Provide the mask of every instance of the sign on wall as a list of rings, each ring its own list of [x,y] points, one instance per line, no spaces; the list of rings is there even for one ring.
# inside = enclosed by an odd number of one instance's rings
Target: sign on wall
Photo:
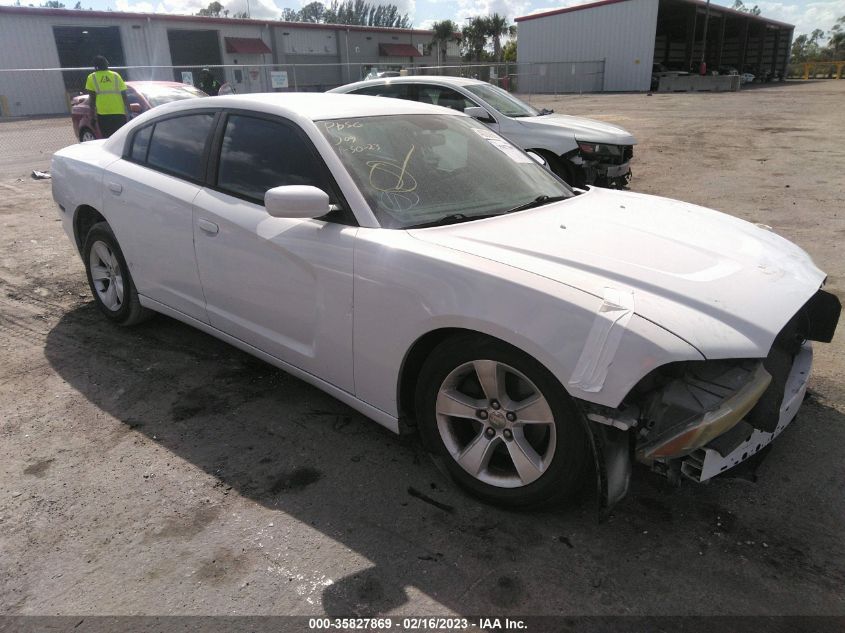
[[[288,88],[289,86],[288,75],[287,71],[270,71],[271,86],[273,89],[282,88]]]
[[[190,71],[182,71],[181,74],[182,79],[182,83],[193,86],[194,84],[193,73]]]

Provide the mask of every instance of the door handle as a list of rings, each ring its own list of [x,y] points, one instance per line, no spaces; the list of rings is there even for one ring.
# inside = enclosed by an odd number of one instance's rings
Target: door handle
[[[109,182],[108,185],[109,190],[114,193],[118,195],[122,194],[122,185],[119,183],[113,182]]]
[[[205,232],[212,235],[216,235],[219,231],[218,225],[214,223],[204,219],[200,218],[197,222],[199,228]]]

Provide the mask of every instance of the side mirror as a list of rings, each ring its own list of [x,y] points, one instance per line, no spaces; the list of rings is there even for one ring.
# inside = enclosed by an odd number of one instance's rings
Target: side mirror
[[[531,150],[526,150],[526,152],[535,162],[548,169],[550,168],[547,161],[539,154]]]
[[[142,111],[141,105],[138,103],[130,103],[130,111],[135,114],[140,114]]]
[[[264,198],[265,207],[269,215],[280,218],[316,218],[328,214],[330,210],[328,194],[317,187],[301,185],[278,186],[267,191]]]
[[[494,120],[492,118],[485,108],[477,106],[464,108],[464,113],[469,116],[482,121],[491,122]]]

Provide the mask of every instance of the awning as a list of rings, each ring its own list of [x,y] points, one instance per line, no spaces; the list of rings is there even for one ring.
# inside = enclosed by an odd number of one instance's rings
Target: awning
[[[268,54],[272,53],[271,49],[259,38],[247,38],[225,37],[226,53],[254,54]]]
[[[379,56],[404,57],[420,57],[422,56],[420,52],[415,46],[409,44],[379,43]]]

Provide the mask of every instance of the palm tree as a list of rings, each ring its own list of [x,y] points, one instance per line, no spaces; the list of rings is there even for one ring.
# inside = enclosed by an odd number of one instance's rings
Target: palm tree
[[[461,31],[463,44],[467,52],[468,60],[480,61],[483,50],[487,42],[487,38],[489,30],[487,23],[487,18],[479,16],[471,19],[469,23],[463,27]]]
[[[511,29],[506,16],[500,16],[497,12],[486,18],[487,35],[493,38],[494,58],[497,61],[501,61],[501,37],[510,35]]]
[[[449,42],[455,40],[458,29],[457,25],[452,20],[446,20],[434,22],[432,26],[433,31],[432,42],[437,45],[438,55],[438,65],[442,64],[445,60],[447,52],[447,46]]]

